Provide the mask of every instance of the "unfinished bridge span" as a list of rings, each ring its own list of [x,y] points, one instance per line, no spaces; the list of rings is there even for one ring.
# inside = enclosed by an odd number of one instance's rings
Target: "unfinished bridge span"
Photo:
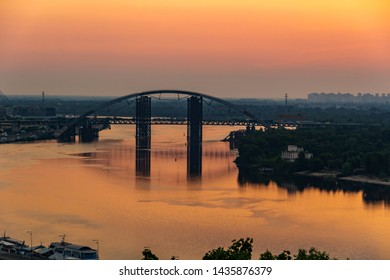
[[[249,123],[256,124],[262,123],[258,118],[249,112],[230,102],[210,95],[196,92],[181,90],[153,90],[130,94],[105,102],[81,115],[67,124],[56,133],[56,137],[62,141],[71,141],[75,139],[77,129],[81,141],[87,142],[98,138],[98,130],[86,121],[91,116],[95,115],[104,109],[115,104],[131,99],[135,99],[136,109],[135,119],[136,131],[136,143],[137,173],[144,175],[149,175],[150,171],[151,126],[152,122],[151,109],[151,95],[158,95],[177,94],[178,96],[183,95],[187,97],[187,167],[190,174],[201,174],[202,162],[202,143],[203,109],[203,100],[206,99],[223,105],[245,116],[249,119]]]

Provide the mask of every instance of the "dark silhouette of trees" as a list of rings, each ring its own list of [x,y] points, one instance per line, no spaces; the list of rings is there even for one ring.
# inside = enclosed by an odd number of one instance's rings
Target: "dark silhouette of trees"
[[[158,260],[158,257],[154,254],[152,252],[149,248],[144,248],[143,252],[142,253],[143,257],[142,260]]]
[[[370,126],[360,127],[340,127],[308,128],[292,130],[282,129],[271,129],[264,131],[258,131],[240,139],[238,147],[239,151],[239,157],[235,160],[239,167],[273,168],[276,174],[288,174],[300,171],[317,171],[322,170],[335,171],[345,176],[353,174],[356,171],[370,176],[385,177],[390,175],[390,128],[378,126]],[[281,159],[281,152],[286,149],[288,145],[295,145],[303,148],[314,155],[312,159],[306,159],[301,152],[298,158],[293,162],[287,162]]]
[[[308,250],[310,251],[306,251],[305,249],[299,249],[297,255],[294,256],[294,259],[299,260],[329,260],[329,256],[326,252],[322,252],[318,250],[313,247],[312,247]]]
[[[238,240],[232,240],[232,244],[229,248],[225,249],[222,247],[218,247],[217,249],[213,249],[209,251],[203,256],[202,260],[251,260],[252,256],[253,246],[252,247],[253,239],[251,238],[247,238],[245,239],[241,238]],[[308,251],[304,249],[299,249],[296,255],[292,256],[290,250],[285,250],[280,253],[275,255],[268,250],[268,249],[260,255],[259,259],[262,260],[329,260],[330,258],[328,254],[324,251],[320,251],[313,247],[311,247]],[[153,254],[149,248],[145,248],[143,252],[143,260],[158,260],[157,256]],[[174,255],[171,260],[177,259]]]
[[[274,255],[267,249],[264,253],[260,254],[260,260],[292,260],[291,254],[290,251],[286,250],[285,250],[279,254],[278,255]]]
[[[253,239],[251,238],[245,238],[247,239],[240,238],[242,239],[232,241],[233,244],[227,249],[226,250],[222,247],[217,248],[212,250],[208,252],[204,255],[203,260],[250,260],[252,255],[252,247]]]
[[[313,247],[311,247],[308,251],[304,249],[299,249],[297,254],[293,256],[292,257],[290,251],[286,250],[277,255],[274,255],[267,249],[264,253],[260,254],[260,260],[329,260],[329,255],[324,251],[325,252],[320,251]]]

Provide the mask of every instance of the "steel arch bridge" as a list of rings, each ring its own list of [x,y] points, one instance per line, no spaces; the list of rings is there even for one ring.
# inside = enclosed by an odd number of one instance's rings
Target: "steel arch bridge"
[[[74,140],[76,133],[76,127],[78,127],[80,140],[84,142],[88,142],[98,138],[98,129],[92,126],[92,124],[87,122],[87,117],[92,115],[105,108],[129,99],[136,99],[136,112],[135,116],[136,132],[136,174],[150,175],[151,143],[151,126],[152,122],[151,113],[151,95],[171,94],[184,95],[188,96],[187,101],[187,167],[189,176],[200,176],[202,169],[202,137],[203,115],[203,99],[211,100],[226,106],[246,116],[252,121],[250,126],[254,130],[254,125],[262,122],[249,112],[228,101],[201,93],[182,90],[153,90],[129,94],[104,103],[86,112],[79,117],[73,120],[57,133],[57,139],[64,141],[70,141]]]
[[[61,138],[61,136],[65,135],[77,126],[83,124],[87,117],[91,116],[100,111],[110,106],[127,100],[151,95],[172,94],[182,95],[186,95],[190,97],[202,98],[210,100],[223,105],[240,113],[244,115],[257,124],[261,123],[263,122],[251,113],[246,110],[242,110],[239,106],[225,100],[209,95],[202,93],[184,90],[178,90],[162,89],[160,90],[155,90],[133,93],[117,98],[113,99],[98,106],[86,112],[75,119],[59,130],[55,134],[57,138]]]

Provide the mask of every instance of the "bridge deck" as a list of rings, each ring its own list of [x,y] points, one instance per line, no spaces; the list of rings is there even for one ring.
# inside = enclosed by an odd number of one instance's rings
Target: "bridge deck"
[[[66,125],[73,121],[76,118],[52,118],[48,119],[38,118],[22,118],[24,119],[5,120],[0,123],[5,124],[32,125],[60,125],[58,126]],[[135,118],[129,117],[130,118],[122,117],[100,117],[96,118],[90,117],[92,118],[86,118],[85,122],[91,125],[111,124],[114,125],[131,125],[136,123]],[[233,126],[260,125],[264,125],[263,123],[259,123],[249,120],[202,120],[203,125],[224,125]],[[151,118],[151,125],[187,125],[188,122],[187,119],[167,118]]]
[[[367,126],[367,124],[353,123],[328,123],[304,121],[292,121],[270,120],[265,120],[258,122],[251,120],[247,120],[203,120],[201,124],[205,125],[245,126],[251,125],[260,126],[270,126],[311,127],[344,126],[348,127]],[[0,126],[3,127],[15,125],[22,125],[27,126],[42,125],[65,126],[77,118],[22,118],[18,119],[0,120]],[[135,124],[135,118],[131,117],[87,117],[85,122],[91,125],[131,125]],[[162,118],[156,117],[151,119],[151,125],[187,125],[187,119],[167,118]],[[380,124],[372,124],[372,126],[377,126]]]

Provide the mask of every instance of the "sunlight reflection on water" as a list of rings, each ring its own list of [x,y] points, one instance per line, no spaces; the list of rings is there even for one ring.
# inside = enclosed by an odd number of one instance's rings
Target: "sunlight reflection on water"
[[[70,242],[94,246],[93,239],[100,239],[101,257],[105,259],[140,259],[144,246],[149,246],[161,259],[169,259],[173,254],[181,259],[200,259],[208,250],[222,246],[227,247],[232,239],[249,236],[254,238],[254,259],[267,248],[276,253],[284,249],[295,250],[314,246],[338,258],[367,259],[390,259],[390,211],[382,204],[367,204],[362,198],[362,191],[326,191],[315,188],[298,188],[294,185],[278,185],[271,181],[267,183],[240,182],[234,160],[238,152],[229,150],[229,144],[216,141],[225,137],[232,127],[204,127],[202,178],[190,180],[187,176],[186,157],[186,130],[184,126],[153,126],[150,176],[135,176],[134,126],[113,126],[111,130],[102,132],[99,142],[88,144],[59,144],[55,142],[1,145],[0,193],[2,197],[0,223],[0,230],[6,230],[9,235],[19,239],[27,239],[26,230],[32,230],[36,241],[47,245],[61,234],[66,234]]]

